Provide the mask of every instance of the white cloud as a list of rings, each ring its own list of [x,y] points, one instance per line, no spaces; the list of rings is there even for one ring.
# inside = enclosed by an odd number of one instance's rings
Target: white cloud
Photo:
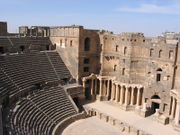
[[[140,7],[134,8],[126,7],[118,8],[117,11],[129,12],[144,13],[152,13],[165,14],[169,14],[180,15],[180,5],[178,4],[174,5],[176,4],[172,5],[162,6],[151,4],[144,4],[140,5]]]

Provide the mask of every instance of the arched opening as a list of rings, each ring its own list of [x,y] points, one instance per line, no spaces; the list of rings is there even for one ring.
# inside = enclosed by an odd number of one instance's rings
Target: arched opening
[[[90,38],[87,37],[84,42],[84,51],[89,51],[90,49]]]
[[[19,47],[21,52],[23,52],[25,49],[25,47],[23,46],[21,46]]]
[[[160,106],[161,100],[159,96],[157,95],[153,95],[151,98],[151,114],[153,114],[157,111],[155,110],[160,108]]]
[[[118,47],[120,46],[116,45],[116,52],[118,52]]]
[[[125,75],[125,68],[123,68],[122,71],[122,75]]]
[[[73,44],[73,40],[70,40],[70,46],[71,48]]]
[[[159,53],[159,58],[163,57],[162,56],[162,50],[160,50]]]
[[[127,53],[127,47],[124,47],[124,55],[128,54]]]
[[[154,49],[151,48],[150,51],[150,57],[154,56],[153,55]]]
[[[114,65],[114,69],[112,70],[116,71],[117,69],[117,65]]]
[[[156,82],[160,82],[161,80],[162,69],[160,68],[158,69],[157,69]]]

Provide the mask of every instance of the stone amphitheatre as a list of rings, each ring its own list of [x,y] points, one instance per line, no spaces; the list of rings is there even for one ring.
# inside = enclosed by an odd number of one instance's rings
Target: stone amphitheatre
[[[0,22],[0,135],[100,135],[180,135],[180,33],[167,32],[157,37],[145,37],[143,33],[135,33],[125,32],[118,34],[104,30],[98,30],[86,29],[82,26],[73,25],[71,26],[58,26],[54,27],[44,26],[19,26],[19,33],[7,33],[7,22]]]

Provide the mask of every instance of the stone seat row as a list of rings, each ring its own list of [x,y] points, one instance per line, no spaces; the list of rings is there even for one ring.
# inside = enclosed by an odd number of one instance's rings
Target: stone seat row
[[[62,61],[57,52],[50,52],[51,56],[50,59],[54,59],[54,56],[58,63],[50,62],[45,53],[46,52],[41,52],[37,53],[38,52],[34,53],[23,54],[4,56],[0,56],[1,69],[3,73],[0,74],[0,82],[4,75],[9,80],[11,85],[12,85],[13,89],[9,89],[10,93],[12,95],[19,91],[19,90],[28,88],[36,84],[44,82],[51,82],[58,81],[58,78],[67,78],[71,76],[68,70]],[[58,74],[55,73],[55,70],[58,71]],[[18,89],[13,87],[15,86],[14,85],[18,87]]]
[[[59,87],[55,87],[49,89],[38,92],[36,95],[33,94],[24,99],[23,99],[15,105],[13,109],[12,107],[11,110],[9,114],[9,119],[10,131],[14,134],[24,135],[28,134],[37,135],[43,134],[41,135],[49,135],[52,133],[53,129],[56,125],[57,124],[64,119],[77,113],[74,108],[71,102],[68,98],[63,88]],[[46,98],[46,100],[42,100],[41,96],[48,96],[48,92],[51,98]],[[38,98],[35,100],[33,98]],[[54,95],[53,93],[54,90]]]

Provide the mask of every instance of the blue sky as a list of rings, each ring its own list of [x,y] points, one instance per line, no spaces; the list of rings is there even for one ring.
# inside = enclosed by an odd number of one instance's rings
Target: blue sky
[[[115,33],[126,32],[143,32],[147,36],[155,36],[159,35],[163,32],[167,31],[171,31],[180,32],[180,0],[0,0],[0,21],[8,21],[8,28],[9,32],[18,32],[18,26],[25,25],[30,26],[34,25],[53,26],[70,25],[74,24],[78,25],[82,25],[86,28],[93,29],[103,29],[115,32]]]

